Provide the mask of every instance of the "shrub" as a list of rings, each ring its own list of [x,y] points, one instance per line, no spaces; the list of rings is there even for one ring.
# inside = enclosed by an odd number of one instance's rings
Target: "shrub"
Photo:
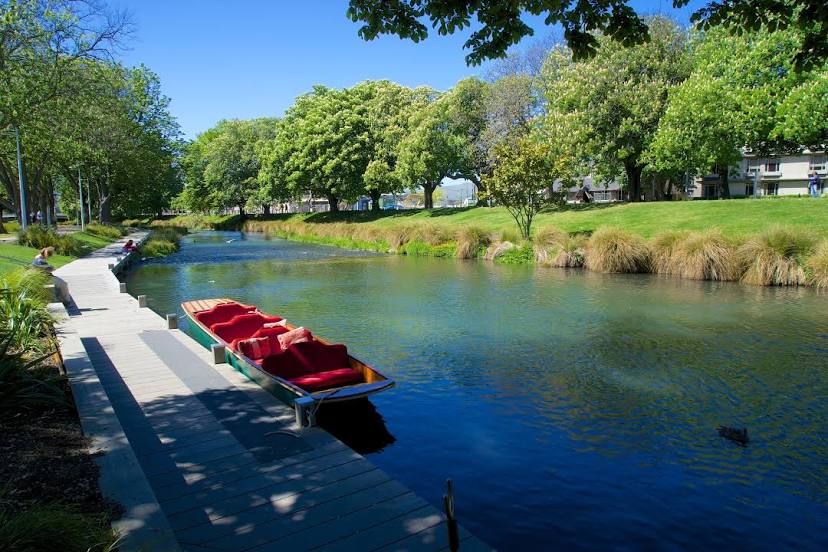
[[[187,233],[186,228],[180,227],[164,227],[157,226],[152,231],[145,242],[139,248],[141,255],[145,257],[161,257],[169,255],[177,251],[180,247],[180,238]]]
[[[457,231],[456,236],[457,247],[456,248],[456,257],[463,259],[468,259],[480,256],[481,250],[485,251],[485,249],[491,242],[491,238],[489,233],[480,227],[476,226],[468,226]]]
[[[675,231],[666,231],[655,236],[650,243],[652,256],[651,261],[651,266],[652,272],[660,274],[671,274],[672,267],[671,264],[673,255],[677,244],[682,240],[687,239],[687,232]]]
[[[118,544],[118,537],[110,527],[105,516],[79,513],[68,506],[55,505],[36,505],[24,511],[12,513],[8,508],[0,510],[0,549],[33,552],[51,552],[58,549],[64,552],[110,552],[116,549]]]
[[[743,282],[755,285],[801,285],[807,282],[803,261],[814,251],[814,240],[807,230],[802,229],[777,226],[767,230],[749,240],[738,249],[738,258]]]
[[[528,264],[532,262],[534,257],[534,252],[531,243],[526,242],[521,245],[510,248],[494,256],[493,260],[499,264]]]
[[[823,240],[817,248],[815,253],[806,261],[806,270],[809,283],[819,288],[828,288],[828,240]]]
[[[595,271],[611,273],[637,273],[649,271],[651,255],[648,245],[641,237],[621,229],[605,227],[595,231],[587,242],[585,265]]]
[[[85,226],[85,231],[91,234],[101,237],[113,240],[117,240],[125,234],[124,228],[120,226],[92,223]]]
[[[740,275],[735,246],[717,230],[702,233],[690,233],[676,243],[669,261],[669,268],[667,272],[687,279],[728,281],[738,279]]]
[[[48,247],[54,247],[55,251],[59,254],[78,257],[86,254],[88,250],[86,245],[70,236],[62,236],[57,234],[54,230],[45,228],[37,225],[33,225],[24,230],[18,230],[18,243],[21,245],[41,249]]]
[[[49,280],[49,275],[40,270],[32,269],[25,269],[16,271],[4,277],[0,284],[0,331],[6,331],[13,341],[12,346],[19,349],[31,349],[38,350],[42,348],[43,339],[47,334],[52,321],[46,307],[48,300],[48,293],[45,287]]]
[[[20,228],[20,224],[16,221],[8,221],[10,222],[6,222],[2,225],[5,227],[5,231],[9,233],[13,233],[18,231]]]
[[[487,249],[485,255],[485,260],[494,260],[503,255],[507,252],[517,247],[514,243],[507,241],[492,243]]]
[[[0,414],[4,415],[23,411],[34,411],[46,407],[67,406],[66,396],[60,385],[64,378],[50,373],[43,363],[50,353],[46,353],[32,357],[30,351],[15,347],[21,340],[12,329],[3,329],[0,333]]]

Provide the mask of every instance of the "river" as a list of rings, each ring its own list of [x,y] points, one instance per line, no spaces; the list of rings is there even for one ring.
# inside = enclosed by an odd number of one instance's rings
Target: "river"
[[[351,353],[395,378],[398,386],[371,399],[379,415],[355,412],[354,417],[371,418],[355,431],[344,430],[341,412],[326,422],[335,433],[368,456],[371,461],[439,508],[447,477],[455,480],[457,513],[462,525],[500,550],[599,549],[665,549],[826,550],[828,542],[828,295],[804,288],[760,288],[731,283],[698,282],[648,275],[605,275],[585,271],[496,265],[486,262],[376,255],[235,233],[207,232],[186,236],[178,254],[137,265],[126,278],[130,294],[148,294],[150,307],[160,313],[175,312],[183,300],[225,296],[260,306],[333,341],[346,343]],[[749,427],[750,443],[744,447],[717,435],[718,425]]]

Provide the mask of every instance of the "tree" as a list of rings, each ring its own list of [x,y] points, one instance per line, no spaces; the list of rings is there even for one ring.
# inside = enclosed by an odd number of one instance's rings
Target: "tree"
[[[497,163],[491,175],[486,178],[487,194],[499,204],[504,206],[513,217],[524,239],[529,239],[531,235],[531,225],[537,213],[554,201],[554,196],[549,193],[554,181],[570,182],[572,175],[573,161],[566,139],[559,130],[548,126],[543,136],[537,131],[505,140],[497,145],[494,152]]]
[[[564,29],[564,37],[576,60],[582,60],[596,54],[601,46],[596,34],[601,34],[624,46],[640,45],[650,39],[649,26],[624,0],[563,1],[559,0],[520,0],[509,2],[494,0],[351,0],[346,14],[352,21],[364,23],[357,32],[364,40],[371,40],[382,34],[393,34],[418,42],[428,36],[427,20],[440,35],[447,35],[471,27],[471,18],[476,15],[481,27],[472,33],[463,47],[472,51],[466,56],[467,64],[476,65],[485,60],[505,57],[509,48],[535,32],[521,18],[524,13],[544,16],[546,25],[560,24]],[[712,0],[693,14],[690,20],[705,30],[720,26],[735,35],[757,30],[764,25],[773,30],[796,29],[803,33],[802,47],[792,55],[799,70],[821,65],[828,56],[828,11],[823,0],[750,0],[732,1]],[[686,6],[690,0],[672,0],[675,8]]]
[[[825,150],[828,145],[828,65],[792,89],[778,107],[777,124],[771,135],[776,139],[781,138],[789,142],[803,145],[809,147],[813,151]]]
[[[601,37],[599,50],[595,57],[587,61],[574,61],[567,50],[560,48],[553,50],[544,69],[543,82],[550,117],[568,121],[583,134],[581,157],[589,160],[592,169],[600,179],[608,180],[625,174],[631,201],[639,201],[641,193],[641,176],[647,164],[644,157],[667,105],[668,91],[686,78],[690,70],[683,32],[672,21],[662,18],[650,19],[651,40],[645,44],[623,49],[606,37]]]
[[[796,115],[800,100],[805,100],[795,90],[808,90],[805,95],[818,91],[811,84],[809,74],[794,71],[792,54],[801,46],[795,32],[789,31],[761,32],[732,37],[720,28],[697,36],[694,42],[693,71],[689,78],[671,91],[669,105],[646,155],[655,169],[663,171],[687,171],[692,175],[705,174],[714,168],[720,176],[720,197],[729,198],[729,169],[742,159],[742,147],[748,147],[758,154],[773,154],[797,150],[815,136],[797,132]],[[788,134],[785,136],[785,118],[782,112],[790,113]],[[784,111],[791,105],[798,105],[789,111]],[[786,100],[793,93],[791,101]]]

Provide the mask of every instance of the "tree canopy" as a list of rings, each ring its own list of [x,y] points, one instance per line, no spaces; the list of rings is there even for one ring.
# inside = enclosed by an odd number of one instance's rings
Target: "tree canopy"
[[[576,61],[594,56],[601,46],[598,35],[605,36],[624,46],[638,45],[651,39],[649,24],[624,0],[563,1],[559,0],[519,0],[511,2],[495,0],[350,0],[347,16],[353,21],[363,23],[357,34],[368,41],[382,34],[393,34],[418,42],[427,38],[429,26],[441,35],[448,35],[472,27],[472,17],[476,17],[479,26],[465,42],[464,48],[470,50],[465,60],[471,65],[506,56],[508,49],[525,37],[533,35],[535,31],[521,18],[525,14],[544,17],[545,25],[560,24],[564,30],[564,38]],[[750,0],[732,1],[712,0],[691,15],[691,21],[705,30],[720,26],[735,34],[754,32],[764,27],[771,30],[798,29],[804,36],[801,48],[792,55],[798,69],[820,65],[828,56],[828,8],[823,0]],[[686,6],[690,0],[672,0],[675,8]]]

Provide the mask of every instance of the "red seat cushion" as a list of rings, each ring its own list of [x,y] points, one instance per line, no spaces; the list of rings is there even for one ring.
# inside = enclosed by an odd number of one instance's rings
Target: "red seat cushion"
[[[275,326],[273,327],[263,327],[256,331],[251,337],[252,338],[267,337],[270,354],[276,354],[282,350],[277,336],[290,331],[283,326]],[[230,343],[230,347],[235,350],[239,350],[239,342],[250,338],[242,338],[240,339],[235,339]],[[244,355],[250,358],[249,355]]]
[[[354,384],[363,382],[361,374],[352,368],[342,368],[339,369],[316,373],[290,379],[290,382],[308,391],[314,391]]]
[[[195,314],[195,318],[204,325],[209,328],[214,324],[228,321],[235,316],[240,314],[244,314],[255,310],[256,306],[249,306],[234,302],[222,303],[216,305],[212,308]]]
[[[231,344],[235,340],[248,338],[253,336],[266,323],[280,322],[283,319],[279,317],[269,316],[257,312],[238,315],[226,322],[216,323],[210,327],[211,332],[226,342]]]
[[[265,358],[262,364],[263,369],[269,373],[286,379],[297,378],[312,374],[346,368],[351,368],[346,347],[340,344],[326,345],[316,341],[307,342],[297,343],[278,353]]]
[[[243,355],[254,360],[263,358],[272,354],[270,347],[270,339],[267,337],[254,337],[235,341],[235,348]]]

